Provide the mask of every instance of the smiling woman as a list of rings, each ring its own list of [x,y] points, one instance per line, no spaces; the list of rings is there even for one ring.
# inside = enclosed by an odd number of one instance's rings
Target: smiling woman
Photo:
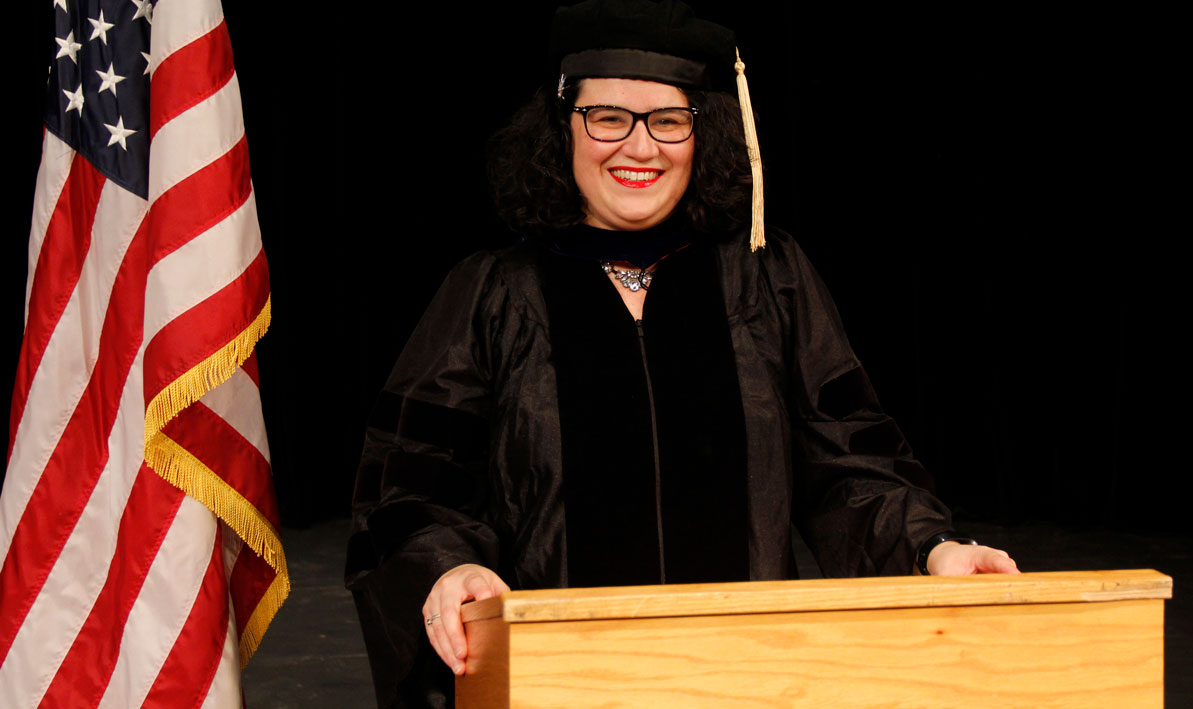
[[[562,87],[544,87],[492,139],[489,158],[489,181],[497,214],[517,233],[534,238],[552,238],[560,232],[587,219],[572,165],[579,143],[573,134],[574,116],[588,109],[576,99],[585,80],[567,80]],[[698,106],[692,125],[692,159],[690,184],[679,205],[687,222],[695,230],[708,235],[732,234],[748,222],[752,183],[739,106],[729,93],[666,85],[687,97],[680,105]],[[586,135],[584,143],[597,140]]]
[[[374,410],[357,479],[355,528],[349,547],[348,582],[357,600],[381,703],[441,704],[469,660],[459,606],[515,588],[626,585],[794,578],[792,526],[796,526],[828,576],[1016,571],[1005,552],[957,541],[948,511],[925,487],[930,483],[893,420],[884,414],[841,326],[828,292],[789,235],[768,229],[766,249],[751,252],[752,172],[736,89],[733,32],[694,17],[682,2],[594,0],[557,11],[552,37],[554,79],[495,139],[491,172],[499,212],[524,239],[508,249],[474,255],[450,274],[402,354]]]
[[[690,180],[694,149],[690,128],[691,115],[680,111],[689,121],[686,139],[675,142],[661,142],[651,130],[647,120],[625,119],[624,113],[599,108],[583,113],[575,112],[570,120],[573,148],[572,173],[584,200],[585,223],[602,229],[636,231],[655,226],[672,215],[687,189]],[[593,78],[582,80],[576,102],[581,107],[622,107],[632,113],[647,114],[662,108],[688,107],[688,99],[678,87],[655,82],[614,78]],[[594,123],[604,135],[620,134],[617,138],[592,136]],[[665,115],[656,120],[668,120]],[[624,132],[628,123],[629,135]]]

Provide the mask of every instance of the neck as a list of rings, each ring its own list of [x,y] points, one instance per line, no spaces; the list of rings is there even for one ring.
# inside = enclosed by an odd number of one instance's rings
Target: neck
[[[648,268],[663,258],[691,243],[693,235],[685,220],[679,216],[673,216],[659,224],[641,231],[617,231],[601,229],[584,224],[574,226],[562,232],[548,244],[550,249],[562,255],[579,259],[626,263],[640,269]]]

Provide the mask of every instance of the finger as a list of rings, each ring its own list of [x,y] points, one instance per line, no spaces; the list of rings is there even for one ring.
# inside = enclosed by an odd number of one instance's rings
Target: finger
[[[442,602],[436,607],[438,615],[429,629],[433,631],[438,654],[455,674],[462,674],[464,667],[461,661],[466,653],[466,643],[463,639],[462,631],[457,632],[452,629],[460,627],[459,610],[460,603],[457,599],[465,593],[462,588],[451,588],[454,584],[445,584],[448,588],[441,591]]]
[[[977,559],[976,570],[980,573],[995,573],[1014,574],[1019,573],[1017,566],[1007,553],[1001,550],[991,549]]]
[[[492,574],[489,579],[479,573],[468,576],[464,581],[464,589],[467,594],[464,599],[483,600],[497,596],[510,589],[498,576]]]
[[[452,643],[444,623],[444,616],[435,619],[432,628],[435,638],[434,642],[439,656],[452,672],[456,674],[463,674],[463,664],[460,658],[456,657]]]
[[[462,674],[464,669],[463,661],[467,656],[467,641],[458,607],[454,607],[450,609],[445,608],[441,613],[441,618],[436,621],[443,635],[444,644],[451,654],[451,661],[445,660],[456,674]]]
[[[452,604],[442,605],[436,602],[437,596],[434,590],[424,606],[424,621],[430,642],[436,653],[449,668],[458,673],[457,668],[461,669],[459,660],[455,658],[452,646],[443,626],[443,616],[444,610],[452,608]]]
[[[464,668],[462,658],[458,657],[454,644],[444,619],[450,617],[450,613],[446,613],[436,620],[434,626],[437,636],[440,656],[453,673],[458,675],[463,674]]]
[[[1014,560],[1009,555],[1005,555],[996,559],[995,565],[999,573],[1012,574],[1016,574],[1020,573]]]
[[[436,617],[438,611],[432,612],[429,603],[424,612],[424,625],[431,645],[435,652],[448,667],[453,667],[454,659],[449,647],[444,641],[441,631],[441,617]],[[425,621],[432,620],[429,624]]]
[[[438,619],[431,614],[424,612],[424,629],[432,648],[439,657],[446,663],[448,662],[447,656],[445,656],[440,645],[438,634],[434,626]],[[430,624],[426,621],[430,619]]]

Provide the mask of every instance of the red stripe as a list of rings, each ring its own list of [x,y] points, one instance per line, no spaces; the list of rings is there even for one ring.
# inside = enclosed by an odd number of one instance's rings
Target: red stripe
[[[100,354],[90,380],[57,445],[39,479],[13,535],[9,552],[0,571],[0,606],[6,611],[0,617],[0,661],[6,656],[14,636],[51,569],[90,496],[108,458],[107,442],[116,414],[124,384],[141,339],[143,313],[145,224],[143,223],[129,248],[115,282],[100,338]]]
[[[146,277],[149,268],[202,230],[201,225],[220,221],[193,208],[197,204],[207,205],[211,212],[227,216],[248,197],[248,190],[231,190],[212,181],[243,169],[247,188],[247,159],[235,155],[243,141],[235,149],[166,192],[151,208],[129,247],[116,277],[100,337],[99,355],[92,377],[35,488],[14,533],[0,575],[0,663],[6,657],[16,633],[80,515],[107,460],[107,444],[124,384],[142,339]]]
[[[146,405],[165,387],[239,335],[253,322],[262,310],[269,295],[268,272],[264,252],[262,249],[245,271],[223,288],[166,324],[147,344],[144,357],[144,390]]]
[[[255,349],[241,366],[242,369],[259,389],[260,387],[260,380]]]
[[[225,22],[221,21],[219,25],[206,34],[171,54],[153,71],[150,111],[150,140],[164,124],[218,91],[230,80],[234,72],[231,44]]]
[[[118,657],[125,622],[184,496],[182,492],[165,481],[146,464],[142,464],[121,518],[116,548],[105,583],[87,619],[57,672],[42,701],[42,706],[96,706],[102,697]]]
[[[75,288],[89,247],[95,214],[105,178],[85,160],[77,157],[72,161],[69,172],[47,227],[33,275],[33,286],[30,294],[28,316],[18,364],[10,416],[9,457],[34,376],[53,332]]]
[[[275,528],[280,526],[269,463],[257,448],[221,417],[201,402],[196,402],[168,423],[163,431],[215,473],[256,507]]]
[[[224,155],[191,175],[161,195],[154,203],[147,218],[152,230],[153,255],[150,267],[189,241],[219,223],[242,206],[251,194],[252,189],[249,168],[247,143],[244,136]]]
[[[200,706],[205,699],[220,662],[228,627],[228,588],[222,558],[222,528],[217,524],[213,554],[190,614],[157,676],[142,706],[175,709]]]
[[[276,572],[259,556],[246,546],[242,550],[235,562],[229,583],[236,625],[238,632],[243,632],[253,612],[276,577]]]

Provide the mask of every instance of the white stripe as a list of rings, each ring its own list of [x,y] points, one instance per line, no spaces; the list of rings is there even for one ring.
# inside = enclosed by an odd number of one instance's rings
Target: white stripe
[[[116,545],[120,518],[143,457],[143,393],[141,376],[130,376],[126,382],[120,409],[109,444],[111,458],[74,530],[14,640],[10,653],[0,671],[0,707],[20,706],[23,699],[34,707],[44,695],[104,585]],[[241,397],[240,406],[222,395],[216,397],[223,412],[233,412],[231,418],[249,420],[243,427],[250,428],[253,414],[260,420],[260,399],[256,385],[242,370],[225,385],[217,388]],[[226,574],[230,575],[244,542],[225,525],[224,556]],[[238,639],[234,628],[231,640],[234,654],[230,671],[221,665],[220,672],[235,671],[235,691],[239,697],[239,660]],[[133,365],[133,372],[141,372],[143,347]],[[61,642],[47,642],[47,638],[60,638]]]
[[[28,275],[26,287],[24,319],[27,323],[29,302],[37,262],[47,229],[59,199],[63,187],[69,175],[72,162],[75,155],[75,151],[47,130],[44,137],[41,161],[37,178],[28,251]]]
[[[153,562],[139,596],[133,605],[125,626],[117,663],[99,707],[139,706],[143,703],[190,614],[212,556],[217,520],[203,504],[186,495]]]
[[[241,672],[239,662],[239,649],[234,615],[231,610],[232,606],[230,596],[227,602],[229,608],[228,625],[221,657],[207,694],[201,706],[205,709],[224,709],[241,706]],[[229,529],[225,529],[227,534],[236,535]]]
[[[254,445],[264,458],[269,462],[269,451],[258,388],[254,381],[239,367],[228,381],[208,392],[199,400],[223,419],[247,440]]]
[[[228,609],[228,625],[221,657],[210,688],[202,706],[216,708],[241,706],[241,674],[239,662],[239,641],[229,586]],[[245,547],[243,541],[229,526],[221,522],[221,537],[223,545],[223,559],[225,575],[230,579],[238,556]]]
[[[148,275],[144,324],[145,342],[150,342],[165,325],[197,304],[205,300],[240,276],[261,251],[260,234],[254,198],[251,193],[245,204],[222,221],[169,254],[155,265]]]
[[[127,248],[146,211],[146,202],[109,181],[103,185],[94,221],[90,248],[85,258],[77,285],[52,335],[31,383],[27,402],[17,429],[6,475],[4,493],[0,498],[0,559],[8,553],[13,534],[34,489],[89,381],[98,356],[100,335],[114,280]]]
[[[153,21],[150,42],[150,68],[151,74],[163,60],[182,47],[207,34],[223,20],[222,6],[218,0],[158,0],[153,7]]]
[[[148,194],[151,203],[167,190],[229,151],[244,135],[238,79],[234,73],[229,81],[212,95],[163,125],[153,137],[150,153]]]
[[[111,438],[109,463],[14,641],[0,672],[0,707],[33,705],[41,700],[106,580],[122,514],[143,453],[143,396],[140,351],[120,399],[121,406]],[[84,260],[83,272],[31,384],[29,402],[20,422],[0,506],[0,559],[8,553],[14,528],[90,377],[112,283],[129,242],[145,213],[146,202],[105,184],[91,249]],[[143,702],[188,618],[210,562],[217,521],[201,503],[185,496],[122,630],[120,653],[100,705],[134,706]],[[143,347],[167,322],[235,279],[261,251],[254,201],[249,202],[219,224],[166,259],[149,274]],[[150,188],[153,198],[224,154],[244,136],[236,76],[223,89],[162,127],[151,149]],[[155,6],[150,63],[155,70],[166,56],[215,28],[223,19],[218,0],[160,0]],[[35,266],[55,206],[69,171],[70,152],[58,139],[46,135],[28,255]],[[210,706],[240,705],[238,637],[231,608],[220,664],[203,704]],[[260,420],[259,394],[253,386],[247,412],[215,396],[236,427],[267,456]],[[229,575],[242,542],[237,538],[223,545]],[[136,202],[135,210],[110,208],[110,190]],[[108,402],[117,392],[103,392]],[[31,288],[27,283],[26,316]]]
[[[143,459],[143,393],[141,376],[129,376],[109,443],[110,459],[80,517],[14,639],[4,665],[0,667],[0,687],[12,694],[12,699],[0,702],[0,706],[16,706],[15,697],[29,698],[34,706],[44,695],[92,608],[106,580],[117,542],[120,519]],[[141,358],[138,354],[133,371],[140,371]]]
[[[244,542],[233,529],[221,520],[222,529],[223,557],[224,568],[226,577],[230,580],[236,562],[245,547]]]

